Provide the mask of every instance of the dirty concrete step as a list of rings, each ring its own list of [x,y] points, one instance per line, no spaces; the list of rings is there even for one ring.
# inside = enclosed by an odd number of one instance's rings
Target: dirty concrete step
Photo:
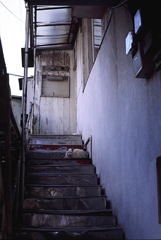
[[[64,159],[66,151],[71,148],[71,146],[63,147],[65,146],[53,145],[36,145],[36,147],[31,145],[29,146],[29,150],[27,154],[27,158],[42,159],[49,159],[47,160],[54,159]],[[83,149],[83,148],[82,144],[81,146],[73,146],[73,148],[79,149]]]
[[[78,140],[68,139],[30,139],[28,144],[31,145],[82,145],[82,139]]]
[[[83,137],[79,134],[69,134],[53,135],[46,135],[32,134],[31,136],[30,134],[30,138],[29,141],[33,139],[45,139],[43,140],[48,139],[46,140],[51,139],[64,139],[77,140],[81,140],[82,138]]]
[[[103,227],[112,226],[110,225],[115,226],[116,224],[116,218],[113,216],[82,216],[78,214],[79,215],[65,215],[59,214],[55,215],[42,213],[24,213],[23,216],[23,224],[32,227],[54,227],[52,228],[59,227],[84,227],[101,226]]]
[[[68,240],[74,239],[81,240],[103,240],[108,239],[112,240],[115,239],[119,240],[123,239],[123,230],[119,227],[74,227],[54,228],[32,228],[22,227],[16,229],[16,233],[15,238],[21,240],[31,239],[37,240],[41,239],[46,240],[50,239],[63,240],[63,239]]]
[[[25,195],[44,197],[69,197],[67,196],[75,197],[79,196],[80,197],[84,197],[101,196],[101,186],[75,186],[65,185],[67,186],[61,185],[47,185],[49,186],[43,185],[31,185],[33,184],[27,185],[26,183],[25,188]]]
[[[76,186],[85,185],[83,186],[92,185],[97,185],[98,181],[97,175],[95,174],[80,174],[82,175],[76,174],[45,174],[47,175],[41,174],[26,174],[25,181],[26,184],[45,184],[64,185],[78,185]]]
[[[25,209],[24,208],[23,213],[42,213],[55,215],[59,214],[68,215],[79,215],[77,214],[81,215],[96,216],[112,216],[112,211],[109,207],[109,209],[95,210],[97,209],[87,210],[89,209],[85,210],[49,210],[33,209]]]
[[[72,174],[70,173],[79,174],[91,174],[95,173],[95,169],[93,165],[91,164],[89,165],[79,165],[81,166],[73,165],[69,166],[63,165],[60,166],[56,165],[49,165],[45,166],[37,165],[27,166],[26,168],[26,172],[29,173],[55,173],[62,174],[60,173]]]
[[[76,197],[68,198],[70,197],[60,198],[44,198],[36,197],[26,198],[24,199],[23,208],[26,209],[37,209],[56,210],[78,210],[93,209],[97,209],[97,210],[101,209],[106,209],[106,196],[99,196],[95,197]]]
[[[46,159],[45,160],[43,159],[33,159],[31,158],[26,160],[26,165],[79,165],[77,166],[81,165],[85,165],[92,164],[92,162],[91,158],[80,158],[64,159],[48,159],[50,160]]]

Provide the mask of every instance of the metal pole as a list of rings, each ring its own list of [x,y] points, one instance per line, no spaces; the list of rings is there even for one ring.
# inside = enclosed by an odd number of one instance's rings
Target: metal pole
[[[23,95],[23,111],[22,115],[23,117],[22,134],[22,206],[20,207],[23,207],[24,195],[24,189],[25,171],[25,166],[26,148],[26,109],[27,87],[27,83],[28,65],[28,53],[29,35],[29,8],[27,3],[26,5],[26,23],[25,40],[25,59],[24,72]]]

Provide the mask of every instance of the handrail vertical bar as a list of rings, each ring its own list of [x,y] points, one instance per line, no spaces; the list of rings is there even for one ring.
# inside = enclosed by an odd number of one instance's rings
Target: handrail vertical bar
[[[33,106],[33,102],[30,102],[30,107],[28,117],[26,123],[26,139],[28,142],[30,135],[31,131],[32,133],[31,127],[32,129],[32,119],[33,121],[32,116]]]
[[[89,137],[84,145],[84,150],[86,151],[87,150],[87,146],[90,141],[90,158],[92,158],[92,135],[89,136],[91,137]]]
[[[22,135],[22,195],[21,204],[22,202],[21,211],[22,209],[24,198],[24,186],[25,170],[25,166],[26,148],[26,109],[27,87],[27,83],[28,65],[28,54],[29,36],[29,8],[27,3],[26,6],[26,21],[25,38],[25,59],[24,72],[23,95],[23,112],[22,114],[23,118]]]

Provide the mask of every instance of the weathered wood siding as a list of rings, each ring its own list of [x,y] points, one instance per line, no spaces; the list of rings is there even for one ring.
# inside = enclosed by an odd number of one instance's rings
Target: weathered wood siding
[[[72,133],[76,132],[76,122],[77,124],[76,115],[76,84],[74,76],[74,72],[72,67],[72,51],[64,51],[43,50],[37,51],[36,58],[36,69],[34,91],[34,134],[65,134]],[[52,77],[57,77],[59,76],[64,77],[64,80],[55,80],[51,81]],[[48,77],[51,80],[47,80]],[[47,92],[45,89],[47,86]]]

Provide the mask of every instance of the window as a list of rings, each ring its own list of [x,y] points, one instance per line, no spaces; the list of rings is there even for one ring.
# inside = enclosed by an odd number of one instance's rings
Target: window
[[[89,19],[85,18],[82,20],[83,38],[83,91],[85,87],[90,73],[94,62],[99,50],[102,38],[101,29],[101,19]]]
[[[41,96],[56,97],[66,98],[70,96],[69,91],[69,77],[64,76],[46,75],[42,75],[42,81]]]

